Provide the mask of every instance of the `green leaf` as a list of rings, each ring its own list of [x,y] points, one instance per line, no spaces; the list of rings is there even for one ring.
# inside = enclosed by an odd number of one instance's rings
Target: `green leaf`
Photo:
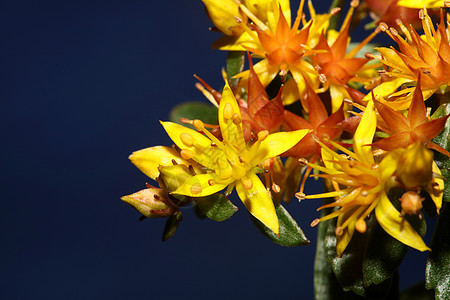
[[[182,220],[182,214],[181,212],[177,212],[175,215],[171,215],[167,220],[165,226],[162,237],[162,240],[165,241],[169,239],[173,236],[177,229],[179,224]]]
[[[445,181],[444,187],[444,191],[443,200],[450,203],[450,160],[447,156],[435,151],[434,159],[438,167],[440,168]],[[450,133],[450,119],[449,117],[444,128],[439,135],[435,137],[432,141],[436,144],[440,146],[450,152],[450,139],[449,141]],[[450,103],[447,103],[440,106],[435,112],[432,116],[432,119],[443,117],[450,114]]]
[[[199,119],[208,124],[217,124],[218,122],[217,115],[218,117],[218,110],[215,106],[200,102],[187,102],[180,104],[173,108],[170,113],[170,119],[171,121],[194,129],[194,127],[190,125],[183,124],[178,120],[181,118],[185,118],[193,120],[194,119]]]
[[[428,253],[426,268],[426,289],[434,289],[438,300],[450,299],[450,219],[450,204],[444,203],[437,221],[430,248],[433,250]]]
[[[425,287],[425,283],[426,282],[422,281],[408,288],[400,293],[400,295],[399,300],[433,300],[435,299],[434,295],[434,291],[426,290]]]
[[[224,195],[220,194],[214,194],[209,196],[196,198],[192,198],[203,213],[207,217],[212,220],[220,222],[225,220],[231,217],[238,209],[235,205],[230,202]]]
[[[323,222],[319,223],[318,228],[316,248],[314,267],[314,288],[315,300],[335,300],[344,299],[353,300],[364,299],[351,292],[345,292],[340,285],[335,276],[332,269],[331,263],[328,261],[325,246],[325,239],[328,227],[332,221],[328,220]],[[321,216],[322,217],[332,212],[331,208],[322,209]],[[324,204],[328,204],[329,202],[324,201]]]
[[[282,246],[290,247],[310,245],[310,241],[306,237],[301,229],[296,222],[292,217],[282,205],[278,205],[276,208],[276,212],[279,222],[279,236],[277,235],[271,230],[250,214],[249,215],[251,219],[254,224],[262,234],[274,242]]]
[[[226,71],[229,82],[230,80],[231,86],[235,86],[237,83],[239,79],[232,79],[232,77],[242,72],[244,68],[245,60],[245,52],[243,51],[229,51],[227,56],[226,67]]]

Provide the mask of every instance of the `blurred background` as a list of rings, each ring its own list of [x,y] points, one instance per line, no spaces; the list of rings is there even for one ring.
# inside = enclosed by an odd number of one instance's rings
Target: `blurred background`
[[[194,87],[194,72],[218,90],[223,84],[219,70],[225,66],[226,53],[211,49],[210,44],[221,35],[208,31],[210,24],[201,1],[144,1],[140,0],[104,1],[32,1],[17,0],[0,2],[1,64],[1,180],[2,206],[0,212],[1,248],[0,299],[186,299],[313,299],[313,262],[316,230],[308,225],[319,215],[315,210],[321,203],[314,200],[290,203],[287,208],[312,242],[311,246],[296,248],[282,248],[263,237],[252,224],[244,207],[235,194],[230,198],[240,209],[233,217],[222,223],[198,219],[190,208],[183,209],[184,219],[174,237],[166,242],[160,242],[165,219],[138,221],[140,214],[122,202],[119,197],[141,190],[149,179],[126,159],[131,152],[151,146],[172,144],[157,120],[167,120],[172,107],[184,101],[207,101]],[[410,251],[400,273],[402,289],[423,278],[426,255]],[[311,180],[306,193],[318,193],[322,185]],[[329,3],[315,1],[317,12],[324,12]],[[291,3],[297,9],[299,0]]]

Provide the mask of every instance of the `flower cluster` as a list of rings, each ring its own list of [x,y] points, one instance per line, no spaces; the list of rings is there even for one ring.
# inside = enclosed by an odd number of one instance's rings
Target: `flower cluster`
[[[149,185],[146,189],[122,198],[146,217],[167,217],[181,221],[180,207],[192,204],[213,220],[225,220],[237,210],[227,198],[235,188],[246,209],[273,241],[283,244],[283,235],[289,235],[290,227],[280,221],[280,207],[283,200],[288,203],[294,195],[299,199],[325,199],[326,203],[317,210],[328,209],[329,213],[317,218],[311,213],[312,227],[334,219],[337,257],[343,257],[356,234],[365,235],[373,224],[372,219],[389,235],[401,243],[421,251],[430,250],[412,220],[423,220],[422,208],[425,204],[438,214],[443,206],[445,177],[440,170],[450,156],[447,145],[450,74],[450,50],[447,1],[367,1],[362,5],[356,0],[351,1],[349,7],[333,7],[325,14],[317,14],[312,1],[308,1],[308,11],[304,11],[305,1],[301,0],[296,13],[291,15],[290,0],[202,0],[215,29],[222,34],[212,46],[217,49],[230,52],[228,64],[238,62],[239,68],[222,73],[225,82],[222,90],[216,90],[199,77],[197,87],[212,104],[211,114],[217,114],[217,124],[206,124],[201,116],[160,123],[174,143],[172,147],[157,146],[134,152],[129,158],[140,170],[159,183],[160,189]],[[368,9],[377,20],[360,43],[351,42],[349,34],[360,18]],[[328,190],[318,194],[305,194],[308,177],[323,178]],[[378,35],[384,34],[395,42],[389,47],[374,47],[371,41]],[[336,22],[343,9],[348,10],[338,30]],[[439,23],[434,26],[432,16],[438,17]],[[243,70],[245,57],[248,62],[248,70]],[[211,212],[212,206],[223,214]]]

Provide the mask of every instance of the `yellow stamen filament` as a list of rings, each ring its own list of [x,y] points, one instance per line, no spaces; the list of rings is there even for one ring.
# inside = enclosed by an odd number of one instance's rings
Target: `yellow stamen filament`
[[[269,28],[260,20],[249,10],[242,4],[238,7],[259,27],[262,31],[265,31]]]
[[[350,51],[343,57],[345,58],[352,58],[368,43],[381,31],[379,27],[378,27],[367,37],[358,45]]]

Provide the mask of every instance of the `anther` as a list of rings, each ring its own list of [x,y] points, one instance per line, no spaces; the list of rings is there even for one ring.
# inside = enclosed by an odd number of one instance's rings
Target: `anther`
[[[189,133],[181,133],[180,135],[180,139],[183,143],[185,146],[190,147],[192,146],[195,140],[194,139]]]
[[[234,18],[237,23],[240,24],[242,23],[242,19],[236,16]]]
[[[266,139],[268,137],[269,133],[267,130],[263,130],[263,131],[258,132],[258,140],[262,141]]]
[[[278,184],[273,183],[272,186],[272,191],[276,193],[279,193],[281,190],[280,186],[276,185]]]
[[[353,105],[353,100],[346,98],[342,101],[345,101],[343,102],[349,105]]]
[[[352,0],[350,4],[353,8],[357,7],[359,4],[359,0]]]
[[[342,226],[341,228],[340,226],[336,228],[335,231],[336,236],[340,236],[344,233],[343,232]]]
[[[182,157],[183,158],[187,160],[191,159],[195,156],[194,155],[193,151],[186,149],[182,149],[184,150],[181,150],[180,154]]]
[[[366,197],[368,196],[368,192],[366,191],[362,191],[361,194],[361,196]]]
[[[374,163],[373,165],[372,163],[371,169],[373,170],[377,170],[379,166],[378,164]]]
[[[238,115],[240,114],[234,113],[232,117],[233,123],[236,125],[238,125],[242,123],[242,120],[240,116]]]
[[[211,142],[211,147],[217,147],[217,145],[213,142]]]
[[[367,229],[367,225],[364,219],[360,219],[356,222],[355,226],[356,230],[361,233],[365,233]]]
[[[244,161],[241,156],[238,156],[239,162],[241,163],[245,162]]]
[[[323,84],[325,84],[327,82],[327,78],[325,74],[320,74],[319,77],[319,81]]]
[[[444,1],[444,7],[449,8],[450,8],[450,1]]]
[[[191,186],[190,190],[192,194],[198,194],[202,192],[202,187],[199,183],[195,183],[195,184]]]
[[[335,15],[339,13],[341,10],[341,8],[340,7],[336,7],[334,8],[330,11],[330,12],[331,15]]]
[[[315,227],[316,226],[320,223],[320,219],[316,219],[312,221],[310,225],[311,227]]]
[[[314,68],[316,71],[320,72],[322,69],[323,68],[319,65],[315,65]]]
[[[384,32],[388,30],[389,28],[389,27],[386,23],[382,22],[379,24],[379,28],[382,29],[380,30]]]
[[[208,181],[208,185],[213,186],[215,183],[214,179],[209,179]]]
[[[150,189],[150,188],[154,188],[154,186],[153,186],[147,182],[145,182],[145,186]]]
[[[253,186],[253,181],[251,179],[247,178],[244,177],[242,180],[243,187],[248,190],[250,190]]]
[[[196,130],[201,131],[203,131],[205,129],[204,126],[203,122],[201,120],[195,119],[197,120],[194,120],[192,125],[194,126]]]
[[[171,159],[173,160],[171,161],[173,165],[178,165],[178,164],[175,159]]]
[[[420,9],[419,12],[419,17],[422,21],[425,17],[425,13],[423,9]]]
[[[306,195],[304,193],[298,192],[295,194],[295,197],[300,201],[306,199]]]
[[[307,166],[308,162],[308,160],[304,158],[300,158],[299,157],[298,162],[301,166]]]
[[[394,36],[398,36],[398,32],[395,28],[391,27],[390,29],[389,27],[389,30]]]
[[[428,70],[423,70],[423,72],[424,74],[429,76],[430,74],[431,76],[431,72]]]
[[[232,103],[226,103],[226,104],[224,108],[223,115],[226,120],[228,120],[232,119],[233,115],[233,108],[231,104]]]
[[[184,124],[192,124],[193,121],[189,119],[185,118],[179,118],[179,122],[183,123]]]
[[[365,57],[369,59],[376,59],[376,57],[373,53],[367,52],[366,54],[365,52]]]
[[[155,200],[160,200],[160,196],[156,194],[153,195],[153,196]]]

